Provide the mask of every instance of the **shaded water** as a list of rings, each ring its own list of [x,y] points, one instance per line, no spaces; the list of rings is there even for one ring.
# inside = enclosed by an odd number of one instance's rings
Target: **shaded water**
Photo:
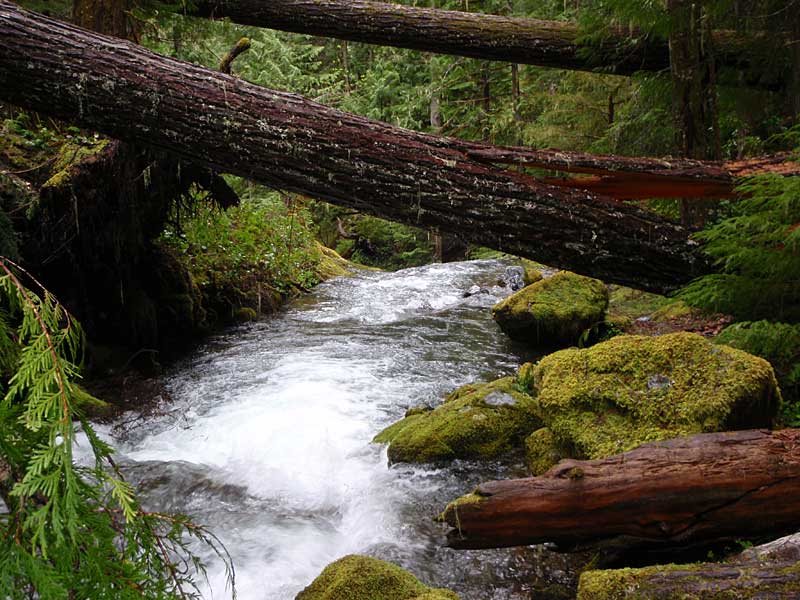
[[[226,332],[172,372],[167,383],[174,401],[163,414],[105,430],[119,449],[121,463],[131,479],[142,484],[147,508],[188,513],[207,525],[222,539],[235,561],[239,597],[245,600],[292,598],[330,562],[348,553],[365,553],[396,562],[433,586],[455,589],[465,600],[529,598],[526,584],[532,564],[524,550],[457,552],[443,547],[443,528],[431,520],[447,503],[484,479],[522,474],[515,462],[490,465],[459,463],[445,467],[387,466],[385,448],[369,442],[378,431],[402,417],[408,406],[438,404],[446,393],[463,383],[493,379],[513,372],[523,358],[491,320],[490,307],[509,292],[498,284],[507,265],[499,260],[427,266],[393,273],[366,272],[324,284],[277,317]],[[209,558],[213,597],[226,597],[222,567]],[[477,283],[485,291],[466,298],[464,293]]]

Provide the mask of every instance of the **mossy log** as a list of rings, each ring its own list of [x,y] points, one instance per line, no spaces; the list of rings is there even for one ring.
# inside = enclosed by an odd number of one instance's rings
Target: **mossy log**
[[[683,565],[660,565],[635,569],[589,570],[581,575],[578,591],[578,600],[621,600],[625,599],[654,600],[718,600],[722,598],[748,599],[752,598],[781,600],[800,596],[800,534],[794,534],[759,546],[752,547],[722,563],[699,563]]]
[[[765,562],[755,560],[724,563],[701,563],[686,565],[663,565],[634,569],[596,570],[584,572],[580,578],[577,600],[718,600],[722,598],[737,599],[781,600],[800,597],[800,564],[795,561]]]
[[[470,159],[458,140],[417,133],[326,107],[294,94],[269,90],[228,75],[155,54],[126,41],[100,35],[24,10],[4,0],[0,2],[0,99],[54,116],[67,118],[117,138],[157,147],[211,168],[240,175],[276,188],[331,202],[396,221],[457,233],[467,240],[610,281],[658,292],[669,291],[710,270],[709,262],[683,228],[642,209],[603,196],[541,184],[529,176]]]
[[[788,533],[800,529],[800,515],[793,500],[800,496],[800,428],[779,431],[753,430],[704,434],[646,444],[629,452],[598,461],[563,460],[540,477],[483,483],[471,494],[448,505],[442,517],[453,528],[448,535],[448,545],[458,548],[490,548],[553,542],[562,550],[611,545],[618,542],[661,550]]]
[[[201,0],[184,9],[191,15],[228,18],[237,23],[348,40],[438,53],[564,69],[589,71],[600,70],[604,73],[627,75],[640,71],[668,71],[670,58],[667,41],[625,28],[605,27],[603,40],[589,40],[574,23],[415,7],[364,0]],[[713,34],[715,56],[719,64],[754,73],[753,68],[765,59],[764,45],[774,42],[762,36],[747,37],[738,33],[720,31]],[[744,79],[755,85],[774,87],[781,84],[748,74]]]

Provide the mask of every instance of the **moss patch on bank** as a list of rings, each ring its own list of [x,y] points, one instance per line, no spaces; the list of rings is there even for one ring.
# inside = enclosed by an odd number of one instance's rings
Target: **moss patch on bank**
[[[449,395],[441,406],[431,411],[410,411],[405,418],[380,432],[373,440],[378,443],[389,443],[388,454],[390,462],[439,462],[458,458],[471,459],[489,459],[499,456],[520,445],[525,436],[542,425],[533,410],[532,398],[521,392],[512,376],[489,383],[470,384],[460,388]]]
[[[296,596],[296,600],[458,600],[458,595],[448,590],[431,588],[425,585],[410,573],[395,565],[372,557],[357,555],[348,555],[328,565],[316,579]]]

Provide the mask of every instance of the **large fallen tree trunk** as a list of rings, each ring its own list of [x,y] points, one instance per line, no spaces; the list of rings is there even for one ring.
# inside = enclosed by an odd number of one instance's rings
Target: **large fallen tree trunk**
[[[564,549],[625,544],[656,549],[685,548],[704,543],[782,534],[800,529],[800,514],[795,503],[800,494],[800,428],[773,432],[758,430],[704,434],[644,445],[632,451],[601,460],[586,461],[564,460],[540,477],[482,483],[473,494],[449,504],[442,517],[454,528],[448,535],[449,545],[459,548],[490,548],[552,542]]]
[[[200,0],[191,3],[187,13],[198,16],[226,17],[237,23],[374,44],[394,46],[431,52],[573,70],[601,70],[605,73],[628,75],[638,71],[660,71],[670,69],[668,41],[649,38],[645,35],[620,28],[609,28],[602,42],[593,43],[585,40],[576,25],[571,23],[422,8],[364,0]],[[739,67],[753,67],[753,58],[763,54],[763,45],[771,41],[761,37],[754,41],[734,32],[715,32],[713,41],[716,58],[720,64]]]
[[[264,89],[231,76],[158,55],[130,43],[96,34],[22,9],[6,1],[0,0],[0,99],[55,116],[67,118],[112,136],[165,149],[205,166],[393,220],[453,232],[471,241],[614,282],[657,292],[669,291],[710,269],[698,246],[689,241],[684,229],[636,207],[585,192],[544,185],[527,176],[470,159],[454,140],[416,133],[326,107],[296,95]]]

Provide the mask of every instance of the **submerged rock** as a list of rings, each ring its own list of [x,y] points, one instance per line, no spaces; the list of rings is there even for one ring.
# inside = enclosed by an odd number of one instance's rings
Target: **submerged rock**
[[[388,455],[390,462],[434,462],[462,458],[467,459],[474,458],[487,459],[496,457],[520,445],[526,435],[541,426],[533,411],[532,399],[520,390],[512,376],[488,383],[470,384],[460,388],[449,395],[441,406],[431,411],[411,412],[403,419],[380,432],[373,440],[378,443],[389,443]]]
[[[603,321],[608,302],[608,291],[601,281],[566,271],[562,271],[548,278],[528,286],[496,305],[492,311],[494,319],[509,337],[540,347],[550,348],[561,347],[576,344],[584,332]]]
[[[410,573],[395,565],[372,557],[357,555],[348,555],[328,565],[316,579],[296,596],[295,600],[458,600],[459,596],[450,590],[430,588],[426,586]]]
[[[521,266],[510,266],[506,268],[503,276],[503,280],[507,287],[508,287],[513,291],[517,291],[525,287],[525,269]]]
[[[548,464],[548,456],[568,450],[573,458],[596,459],[627,451],[644,443],[698,433],[771,426],[780,402],[780,395],[772,368],[768,362],[739,350],[713,344],[698,334],[676,333],[656,337],[636,336],[619,336],[588,349],[567,349],[548,355],[535,364],[528,363],[519,369],[516,382],[532,396],[536,413],[550,434],[539,432],[527,444],[529,462],[537,473]]]

